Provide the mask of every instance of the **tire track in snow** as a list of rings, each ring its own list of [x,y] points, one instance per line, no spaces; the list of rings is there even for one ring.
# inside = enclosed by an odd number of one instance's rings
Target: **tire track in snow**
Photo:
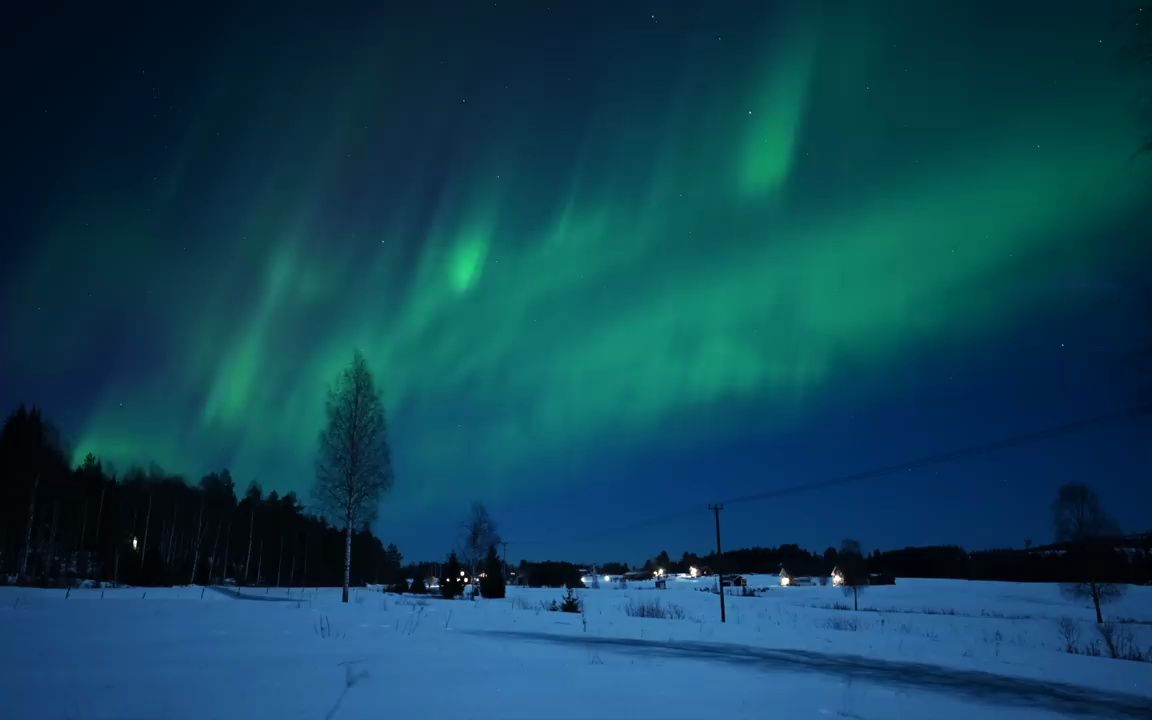
[[[753,664],[763,669],[821,673],[887,685],[969,697],[988,703],[1048,709],[1061,714],[1094,717],[1152,719],[1152,700],[1141,696],[1107,692],[1068,684],[1004,676],[986,672],[951,668],[922,663],[886,660],[802,650],[769,649],[733,644],[694,642],[662,642],[625,638],[610,638],[513,631],[470,631],[474,633],[534,642],[600,648],[627,653],[734,663],[746,668]]]

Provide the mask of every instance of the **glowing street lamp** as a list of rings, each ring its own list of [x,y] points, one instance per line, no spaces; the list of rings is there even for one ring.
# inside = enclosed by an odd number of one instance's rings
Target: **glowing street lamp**
[[[689,573],[690,577],[695,578],[699,576],[699,569],[694,566],[689,566]]]
[[[138,538],[135,536],[133,536],[131,542],[133,551],[138,549]]]

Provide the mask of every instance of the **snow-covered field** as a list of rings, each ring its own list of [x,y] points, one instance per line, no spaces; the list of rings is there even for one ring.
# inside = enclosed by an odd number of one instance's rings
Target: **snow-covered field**
[[[540,607],[563,596],[560,590],[511,588],[507,600],[448,601],[354,589],[351,604],[341,605],[339,589],[243,589],[233,594],[202,588],[88,590],[70,591],[0,588],[0,718],[342,718],[419,717],[484,718],[700,718],[704,717],[951,718],[1152,717],[1152,664],[1068,654],[1057,622],[1063,617],[1077,620],[1082,643],[1097,639],[1091,608],[1070,603],[1051,585],[906,579],[862,593],[860,613],[836,608],[849,600],[833,587],[780,588],[773,577],[751,576],[750,586],[770,588],[760,597],[727,597],[728,623],[720,625],[717,595],[704,591],[715,579],[669,581],[669,588],[590,589],[577,592],[586,605],[583,614],[552,613]],[[1106,610],[1146,648],[1152,647],[1152,588],[1135,587]],[[627,606],[657,600],[681,619],[631,618]]]

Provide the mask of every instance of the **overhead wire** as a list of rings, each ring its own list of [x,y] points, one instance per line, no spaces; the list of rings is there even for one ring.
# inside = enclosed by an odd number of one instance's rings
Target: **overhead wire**
[[[1033,444],[1110,424],[1133,420],[1150,414],[1152,407],[1141,405],[1127,407],[1108,413],[1069,421],[1039,430],[1015,434],[994,440],[848,474],[776,488],[755,493],[722,499],[720,504],[731,505],[757,502],[799,493],[808,492],[886,478],[897,474],[971,458]],[[706,504],[702,503],[676,511],[654,516],[626,524],[598,529],[595,534],[574,539],[568,535],[561,539],[509,541],[509,545],[536,545],[564,543],[587,544],[602,540],[607,536],[618,535],[638,529],[665,524],[669,521],[707,512]]]

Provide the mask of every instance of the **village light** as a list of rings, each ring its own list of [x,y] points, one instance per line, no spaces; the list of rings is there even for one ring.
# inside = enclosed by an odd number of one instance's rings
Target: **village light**
[[[603,582],[607,583],[611,581],[610,576],[606,575],[604,575],[603,578]]]
[[[133,551],[134,549],[135,551],[138,547],[138,540],[136,536],[133,536],[131,542]]]
[[[785,587],[789,586],[791,582],[791,578],[787,576],[783,576],[780,580],[780,584]]]
[[[694,566],[689,566],[689,573],[690,577],[694,578],[698,577],[699,573],[698,568]]]

